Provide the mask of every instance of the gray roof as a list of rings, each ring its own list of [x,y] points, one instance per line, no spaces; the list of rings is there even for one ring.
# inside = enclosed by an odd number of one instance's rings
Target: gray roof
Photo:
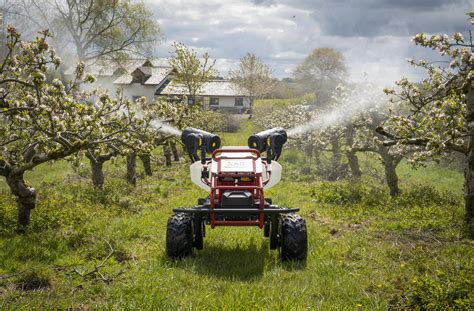
[[[150,76],[152,75],[152,71],[150,66],[143,66],[139,67],[135,70],[131,73],[133,73],[137,70],[141,71],[145,76]]]
[[[131,74],[136,70],[140,70],[144,75],[150,77],[142,84],[147,85],[159,85],[167,76],[170,70],[167,59],[154,59],[150,60],[142,59],[137,60],[131,60],[122,62],[120,65],[114,62],[103,61],[89,62],[86,66],[86,72],[88,72],[99,78],[102,77],[117,77],[113,83],[123,85],[131,84],[133,80],[133,76]],[[66,69],[65,75],[73,75],[76,66],[72,66]]]
[[[128,73],[126,73],[121,75],[117,78],[117,79],[113,81],[113,84],[131,84],[133,79],[132,75]]]
[[[205,96],[246,96],[243,92],[230,81],[228,80],[210,80],[212,81],[205,82],[200,91],[198,95]],[[160,92],[160,95],[181,95],[188,94],[188,90],[185,86],[181,85],[171,82]]]
[[[144,84],[147,85],[157,85],[161,83],[166,77],[169,73],[170,69],[170,67],[155,67],[151,68],[151,76],[146,80]]]
[[[147,76],[149,76],[143,84],[146,85],[157,85],[161,83],[165,79],[169,73],[170,69],[169,67],[140,67],[136,69],[139,70]],[[133,81],[133,76],[129,73],[125,73],[117,78],[113,83],[116,84],[131,84]]]
[[[121,61],[119,65],[119,63],[107,60],[98,60],[90,61],[86,62],[86,72],[90,73],[96,76],[112,76],[118,73],[122,74],[127,73],[131,73],[138,68],[144,66],[148,62],[154,67],[169,67],[166,59],[153,59],[149,60],[145,59],[136,59],[134,60]],[[76,64],[75,64],[67,68],[64,73],[67,75],[73,75],[76,68]]]

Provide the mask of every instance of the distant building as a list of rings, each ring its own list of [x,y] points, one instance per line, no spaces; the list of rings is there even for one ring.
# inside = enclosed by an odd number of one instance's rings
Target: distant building
[[[227,80],[212,80],[204,83],[199,93],[198,100],[203,103],[205,108],[216,110],[220,110],[224,112],[235,113],[242,113],[246,111],[250,108],[250,97],[239,91],[231,81]],[[158,88],[154,95],[168,97],[176,97],[182,100],[182,99],[188,92],[184,86],[175,84],[171,81],[170,83],[166,83],[162,88]],[[188,103],[192,105],[192,99],[188,97]]]
[[[99,88],[108,89],[110,95],[114,95],[120,88],[123,92],[123,95],[130,100],[134,101],[141,97],[145,96],[150,103],[157,97],[177,98],[181,103],[189,91],[183,86],[172,82],[171,67],[167,64],[166,60],[126,60],[120,64],[107,62],[107,63],[99,62],[86,64],[86,72],[93,74],[96,78],[97,82],[91,85],[84,85],[85,88]],[[197,100],[203,103],[205,108],[232,113],[241,113],[247,111],[250,106],[250,98],[237,89],[232,82],[228,80],[221,79],[219,80],[212,80],[204,83]],[[69,78],[73,77],[75,67],[71,67],[66,70],[64,74]],[[188,97],[188,104],[193,104],[192,99]]]
[[[122,62],[118,64],[114,62],[98,62],[86,64],[86,72],[93,74],[98,82],[91,85],[85,85],[86,88],[101,88],[108,89],[110,95],[114,95],[121,88],[125,97],[133,101],[143,96],[150,102],[154,100],[156,90],[168,75],[170,68],[164,61],[150,60],[131,60]],[[66,70],[64,74],[68,77],[72,77],[74,73],[75,67],[71,67]]]
[[[149,102],[152,102],[155,98],[156,89],[160,87],[162,84],[167,83],[168,77],[170,71],[170,67],[162,67],[140,66],[130,73],[123,74],[114,81],[114,85],[123,89],[123,92],[126,97],[134,101],[140,97],[145,96]]]

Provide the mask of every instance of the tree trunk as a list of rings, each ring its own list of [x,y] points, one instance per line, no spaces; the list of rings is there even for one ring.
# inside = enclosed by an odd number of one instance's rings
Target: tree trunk
[[[386,181],[390,191],[390,196],[395,196],[399,194],[398,179],[398,177],[396,173],[396,167],[393,162],[393,161],[386,159],[385,158],[384,163],[385,175]]]
[[[360,168],[358,158],[355,151],[352,150],[354,143],[355,130],[352,124],[348,124],[346,128],[345,134],[346,142],[348,149],[349,150],[345,153],[348,159],[348,163],[350,167],[352,174],[352,176],[356,178],[360,178],[362,174]]]
[[[315,148],[313,152],[314,158],[315,158],[316,170],[318,171],[322,171],[322,164],[320,156],[321,155],[321,151],[317,148]]]
[[[249,112],[249,118],[247,119],[252,119],[253,115],[253,104],[254,100],[253,96],[250,96],[249,105],[248,114]]]
[[[172,159],[171,157],[171,153],[170,149],[169,144],[167,144],[164,146],[164,150],[165,162],[166,166],[171,166]]]
[[[388,148],[384,146],[380,146],[379,152],[382,157],[384,166],[385,177],[391,196],[395,196],[401,193],[398,184],[398,177],[396,172],[396,168],[402,158],[397,158],[392,155],[388,153]]]
[[[114,150],[106,154],[97,154],[92,151],[87,151],[86,156],[90,162],[91,172],[91,176],[92,182],[94,187],[101,189],[103,187],[104,181],[103,164],[111,159],[119,153],[115,150]]]
[[[173,157],[173,160],[176,162],[180,161],[179,160],[179,155],[176,144],[175,142],[171,141],[170,144],[171,149]]]
[[[305,148],[305,154],[311,159],[312,159],[314,154],[313,151],[313,146],[309,145],[308,144]]]
[[[35,189],[26,185],[24,179],[23,173],[17,173],[19,174],[10,173],[6,178],[10,189],[12,193],[17,199],[18,212],[17,227],[18,232],[22,233],[26,232],[26,228],[30,223],[30,211],[35,208],[36,202],[36,193]]]
[[[99,159],[95,159],[91,157],[88,157],[90,162],[91,171],[92,179],[93,186],[97,188],[102,188],[104,183],[103,163],[105,163]]]
[[[126,178],[127,182],[133,185],[136,185],[136,178],[137,180],[136,171],[136,154],[130,154],[132,155],[127,155],[127,173]]]
[[[151,176],[153,175],[151,165],[151,158],[150,154],[143,154],[145,155],[141,155],[140,158],[143,164],[144,171],[147,176]]]
[[[469,84],[466,96],[467,112],[466,121],[468,127],[469,135],[469,139],[467,159],[467,166],[465,172],[464,190],[465,206],[465,227],[467,235],[471,238],[474,238],[474,123],[474,90],[471,83]]]
[[[332,161],[332,170],[328,178],[330,180],[336,180],[340,177],[341,173],[341,153],[339,141],[339,138],[337,134],[333,134],[331,138]]]

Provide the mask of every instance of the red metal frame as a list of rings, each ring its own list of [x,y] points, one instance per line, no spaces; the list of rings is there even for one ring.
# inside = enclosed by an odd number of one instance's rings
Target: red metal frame
[[[204,180],[210,187],[210,224],[211,228],[215,228],[215,226],[258,226],[263,229],[265,218],[264,213],[259,213],[259,217],[257,221],[249,220],[250,221],[240,220],[216,220],[213,210],[217,202],[221,202],[222,194],[225,190],[247,190],[252,192],[254,199],[259,199],[259,208],[263,210],[264,208],[264,197],[263,186],[269,181],[269,173],[266,169],[267,175],[264,181],[261,173],[256,172],[257,161],[261,161],[260,152],[255,149],[217,149],[212,154],[212,160],[217,163],[217,173],[210,171],[210,180]],[[232,159],[252,159],[253,172],[238,173],[240,172],[221,172],[221,160],[231,158],[222,155],[218,157],[218,155],[225,152],[226,153],[251,153],[250,156],[236,158],[232,157]],[[220,177],[254,177],[253,181],[236,183],[220,181]],[[267,165],[263,161],[262,164]]]

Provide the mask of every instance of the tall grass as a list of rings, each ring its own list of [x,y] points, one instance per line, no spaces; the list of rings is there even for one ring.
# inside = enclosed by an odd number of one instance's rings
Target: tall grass
[[[462,174],[435,165],[415,171],[403,164],[399,169],[403,194],[395,200],[389,197],[383,185],[368,177],[359,182],[348,181],[324,182],[314,177],[314,168],[301,169],[310,160],[304,155],[290,150],[283,156],[284,180],[266,193],[276,204],[300,208],[307,222],[309,235],[309,255],[306,264],[281,264],[276,251],[270,251],[262,231],[256,228],[217,228],[206,232],[204,251],[196,251],[192,257],[179,261],[170,260],[165,255],[166,221],[175,206],[193,206],[198,198],[207,195],[189,181],[187,163],[174,163],[171,168],[161,167],[154,176],[140,178],[136,187],[128,186],[123,180],[125,169],[122,161],[106,165],[107,182],[103,191],[94,190],[87,178],[77,178],[66,161],[41,166],[26,176],[31,184],[37,186],[39,193],[39,205],[32,213],[32,226],[28,234],[20,236],[15,234],[15,202],[2,181],[0,192],[0,307],[10,309],[290,309],[342,310],[347,309],[415,309],[419,308],[472,309],[474,300],[472,294],[474,278],[472,242],[464,239],[459,232],[462,219]],[[254,131],[250,122],[243,122],[238,133],[221,134],[224,145],[245,145],[248,135]],[[108,242],[114,250],[113,254],[98,271],[81,277],[101,265],[110,252]]]

